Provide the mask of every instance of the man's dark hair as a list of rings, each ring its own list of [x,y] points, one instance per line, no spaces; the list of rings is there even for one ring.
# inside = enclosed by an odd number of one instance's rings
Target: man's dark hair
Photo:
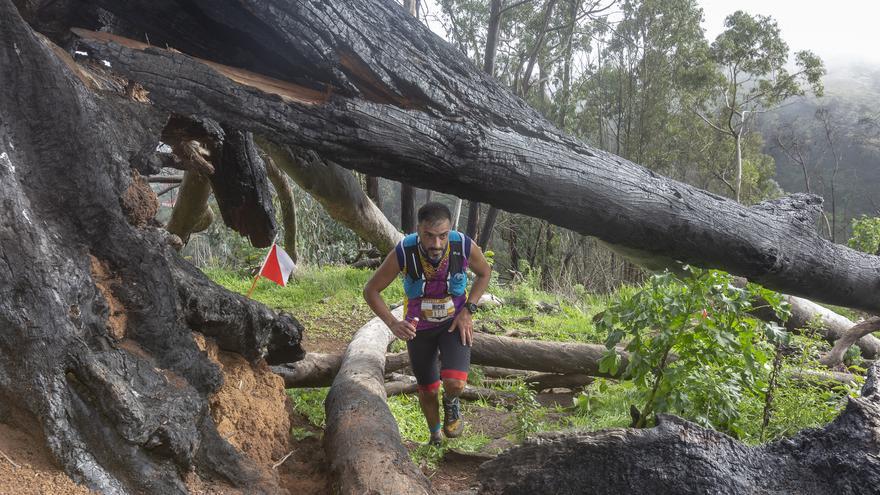
[[[428,202],[419,208],[417,217],[418,219],[418,223],[426,222],[432,224],[444,220],[452,221],[452,214],[447,206],[438,202]]]

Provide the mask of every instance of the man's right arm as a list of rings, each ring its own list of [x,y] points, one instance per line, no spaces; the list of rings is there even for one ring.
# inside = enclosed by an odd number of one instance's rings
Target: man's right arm
[[[394,335],[406,341],[415,336],[415,326],[404,320],[398,320],[392,313],[380,295],[381,291],[390,285],[398,275],[400,271],[396,254],[393,250],[385,259],[364,287],[363,294],[364,298],[371,309],[391,330]]]

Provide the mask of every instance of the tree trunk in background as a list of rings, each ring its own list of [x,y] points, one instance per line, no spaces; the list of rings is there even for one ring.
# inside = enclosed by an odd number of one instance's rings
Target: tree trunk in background
[[[481,204],[473,200],[468,203],[468,212],[466,230],[466,234],[473,239],[477,238]]]
[[[491,207],[487,213],[484,226],[480,233],[478,244],[484,251],[489,249],[489,245],[498,214],[498,210],[494,207]]]
[[[301,358],[301,326],[294,320],[217,286],[169,247],[169,234],[151,224],[157,206],[155,195],[132,168],[141,163],[137,157],[154,152],[169,115],[154,106],[130,100],[112,78],[89,72],[27,26],[10,0],[0,0],[0,165],[0,335],[0,421],[17,423],[43,438],[55,463],[77,481],[103,493],[189,494],[182,476],[188,473],[208,481],[219,480],[251,493],[280,493],[276,480],[248,460],[220,435],[210,413],[209,399],[222,385],[222,372],[196,344],[193,329],[215,338],[222,350],[237,352],[256,364],[265,356],[288,360]]]
[[[270,156],[266,155],[263,159],[269,176],[277,195],[281,209],[284,232],[284,238],[283,245],[284,249],[289,255],[294,262],[298,262],[297,242],[296,208],[292,189],[286,177],[277,166],[274,161]]]
[[[189,170],[184,173],[184,178],[182,182],[169,220],[166,226],[167,231],[180,237],[184,244],[188,243],[191,234],[203,231],[209,227],[213,221],[214,215],[208,204],[208,200],[211,194],[211,184],[209,179],[198,172]]]
[[[365,194],[357,178],[352,172],[320,157],[314,153],[295,146],[279,145],[258,137],[259,144],[273,159],[278,167],[282,170],[322,205],[329,215],[352,230],[362,239],[370,243],[382,252],[390,252],[403,236]]]
[[[380,211],[382,207],[382,203],[380,195],[380,188],[379,177],[370,175],[366,175],[366,191],[367,195]]]

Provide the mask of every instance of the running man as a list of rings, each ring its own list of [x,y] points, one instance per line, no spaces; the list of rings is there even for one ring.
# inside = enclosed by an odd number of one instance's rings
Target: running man
[[[383,320],[395,336],[406,341],[412,369],[417,380],[419,401],[431,435],[430,443],[437,446],[442,442],[441,428],[446,437],[454,438],[461,435],[464,425],[460,409],[459,396],[466,385],[470,362],[470,349],[473,339],[472,315],[478,310],[476,304],[488,286],[491,268],[479,247],[467,236],[451,229],[451,213],[445,205],[430,201],[419,209],[417,232],[406,236],[386,258],[366,285],[363,292],[366,301],[375,314]],[[404,290],[406,294],[404,319],[397,320],[379,294],[399,275],[403,277]],[[440,423],[438,398],[442,379],[444,419]],[[467,292],[467,268],[476,275],[471,290]]]

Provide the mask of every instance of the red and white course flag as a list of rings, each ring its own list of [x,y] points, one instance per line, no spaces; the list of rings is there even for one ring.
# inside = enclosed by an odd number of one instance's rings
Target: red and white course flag
[[[273,281],[281,286],[285,286],[290,274],[295,270],[295,264],[288,254],[279,245],[273,244],[272,248],[264,261],[262,266],[258,275]]]

